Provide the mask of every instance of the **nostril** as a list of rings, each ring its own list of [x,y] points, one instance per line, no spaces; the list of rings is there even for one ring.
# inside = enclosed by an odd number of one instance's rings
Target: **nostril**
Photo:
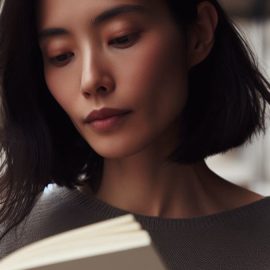
[[[106,95],[110,93],[113,89],[110,85],[100,84],[98,85],[100,86],[91,87],[90,85],[82,87],[82,94],[87,98],[93,95]]]
[[[96,88],[95,92],[97,93],[95,94],[104,94],[108,92],[108,89],[107,88],[102,86],[103,87],[100,87]],[[90,97],[92,95],[91,91],[84,91],[83,93],[85,97]]]
[[[99,92],[103,93],[107,92],[107,87],[106,89],[103,85],[101,88],[100,86],[97,90],[97,92]]]
[[[84,90],[83,95],[87,98],[91,96],[91,93],[87,91],[85,91]]]

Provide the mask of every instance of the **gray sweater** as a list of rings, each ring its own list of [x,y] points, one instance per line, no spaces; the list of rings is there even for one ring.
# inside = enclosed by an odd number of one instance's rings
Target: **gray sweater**
[[[134,214],[136,218],[150,234],[155,245],[169,269],[198,270],[270,270],[270,196],[261,200],[239,208],[211,215],[187,219],[167,219]],[[126,214],[126,211],[113,207],[93,197],[86,196],[79,191],[55,186],[51,192],[42,194],[31,213],[17,228],[6,235],[0,243],[0,258],[17,249],[32,242],[67,230]]]

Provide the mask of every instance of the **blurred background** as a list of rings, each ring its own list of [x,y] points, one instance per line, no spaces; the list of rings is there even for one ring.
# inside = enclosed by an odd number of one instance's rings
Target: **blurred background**
[[[218,155],[207,159],[206,161],[210,168],[223,177],[237,184],[248,188],[263,195],[270,196],[270,122],[268,118],[268,129],[265,135],[257,136],[251,144],[247,144],[241,147],[222,155]],[[270,0],[219,0],[220,4],[226,9],[234,22],[250,45],[254,52],[260,68],[266,77],[270,80]]]

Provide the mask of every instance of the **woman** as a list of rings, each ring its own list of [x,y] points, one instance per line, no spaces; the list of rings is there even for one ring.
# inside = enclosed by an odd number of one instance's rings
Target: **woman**
[[[1,192],[3,199],[1,211],[2,235],[1,242],[1,257],[28,243],[63,231],[127,213],[133,213],[152,237],[169,269],[268,269],[270,265],[269,231],[270,219],[268,213],[270,209],[269,199],[231,183],[213,173],[203,161],[207,156],[226,151],[251,139],[254,134],[265,129],[265,104],[270,103],[269,84],[256,67],[252,54],[217,2],[213,0],[196,1],[88,0],[53,0],[27,1],[5,0],[1,18],[1,56],[3,117],[2,139],[2,167]],[[49,183],[57,184],[49,195],[42,192]]]

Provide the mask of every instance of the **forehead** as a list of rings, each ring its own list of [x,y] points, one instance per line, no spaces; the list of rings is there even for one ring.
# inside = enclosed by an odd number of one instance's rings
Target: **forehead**
[[[102,12],[113,8],[117,6],[124,5],[139,5],[145,7],[146,10],[151,11],[153,14],[163,10],[164,12],[163,0],[112,0],[40,0],[38,7],[38,24],[43,26],[49,24],[56,24],[60,22],[64,22],[68,20],[72,20],[83,19],[85,15],[89,21],[89,18],[93,18],[98,15]]]

